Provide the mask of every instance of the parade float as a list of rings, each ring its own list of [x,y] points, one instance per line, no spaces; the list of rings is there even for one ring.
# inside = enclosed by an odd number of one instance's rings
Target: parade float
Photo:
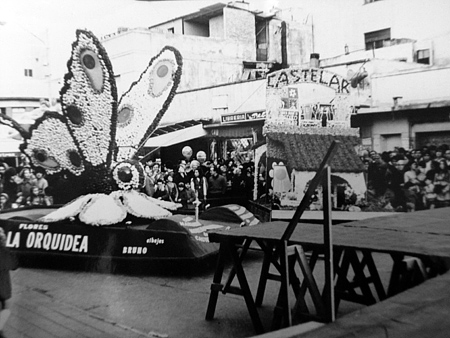
[[[345,78],[327,70],[313,67],[307,68],[296,68],[292,67],[271,73],[267,76],[266,89],[266,120],[263,129],[266,141],[255,149],[256,171],[264,167],[266,182],[265,191],[257,191],[258,185],[255,181],[255,199],[262,195],[279,217],[285,210],[287,216],[282,218],[289,219],[301,200],[322,159],[333,140],[339,140],[341,144],[331,164],[332,201],[334,210],[345,211],[359,211],[365,197],[366,189],[363,164],[358,155],[357,150],[360,144],[359,128],[351,128],[350,119],[354,106],[350,93],[351,85]],[[320,185],[308,210],[322,210],[322,190]],[[343,217],[351,221],[351,217]]]
[[[0,214],[0,226],[4,228],[7,236],[7,246],[22,258],[37,259],[41,262],[53,258],[61,263],[67,258],[89,259],[94,267],[103,266],[111,270],[121,262],[129,267],[137,265],[141,268],[151,262],[196,261],[212,256],[219,250],[216,244],[208,243],[207,230],[256,224],[258,220],[244,208],[235,205],[213,208],[200,216],[172,215],[181,205],[151,198],[140,191],[146,181],[143,166],[137,159],[137,153],[154,131],[173,98],[181,78],[182,57],[176,48],[165,47],[150,62],[139,78],[119,100],[112,67],[105,49],[91,32],[84,30],[77,30],[63,86],[60,92],[62,113],[47,111],[27,130],[9,116],[1,114],[0,123],[18,130],[24,141],[19,148],[30,160],[32,166],[44,168],[48,175],[63,175],[67,195],[76,192],[76,198],[61,207],[30,207],[5,211]]]

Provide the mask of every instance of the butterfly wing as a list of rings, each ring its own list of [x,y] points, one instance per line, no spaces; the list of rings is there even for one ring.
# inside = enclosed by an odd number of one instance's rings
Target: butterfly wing
[[[84,164],[79,151],[66,125],[66,119],[61,115],[55,112],[46,112],[41,118],[37,119],[35,123],[30,129],[30,133],[29,137],[25,139],[25,143],[21,145],[21,149],[31,160],[33,165],[42,167],[50,174],[56,173],[64,169],[69,171],[75,175],[80,175],[85,169]]]
[[[122,97],[119,103],[117,119],[116,139],[117,151],[117,161],[123,161],[132,158],[140,148],[144,145],[148,138],[153,132],[167,109],[174,96],[181,78],[182,57],[176,48],[165,46],[159,54],[150,61],[148,66],[137,81],[132,84],[130,88]]]
[[[68,128],[80,150],[83,160],[93,166],[105,165],[109,167],[114,141],[115,126],[117,115],[117,91],[110,61],[105,50],[98,40],[91,32],[83,30],[77,30],[77,39],[72,45],[72,51],[71,58],[68,63],[68,72],[65,77],[65,83],[61,91],[61,104],[63,113],[67,120]]]

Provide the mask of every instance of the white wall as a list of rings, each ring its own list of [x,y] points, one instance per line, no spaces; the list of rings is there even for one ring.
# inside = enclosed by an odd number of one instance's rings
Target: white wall
[[[397,72],[391,75],[377,75],[372,78],[372,90],[373,106],[393,105],[393,97],[398,96],[403,97],[399,103],[415,102],[423,100],[431,101],[441,98],[450,97],[450,66],[445,68],[429,67],[424,69],[412,70],[406,70],[401,72]]]
[[[265,100],[260,98],[265,98],[266,93],[265,80],[257,80],[253,81],[237,83],[228,85],[219,86],[207,89],[190,91],[178,93],[175,97],[161,121],[160,125],[168,124],[193,119],[211,119],[216,123],[220,122],[221,114],[228,114],[261,110],[265,110]],[[221,101],[226,102],[226,108],[223,107],[217,110],[213,109],[215,100],[221,95]]]

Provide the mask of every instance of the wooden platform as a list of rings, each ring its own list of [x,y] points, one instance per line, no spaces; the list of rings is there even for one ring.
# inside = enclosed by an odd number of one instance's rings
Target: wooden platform
[[[333,211],[333,222],[345,222],[356,221],[378,217],[385,216],[392,216],[395,212],[360,212],[338,211]],[[283,220],[287,221],[291,220],[296,210],[272,210],[271,213],[272,220]],[[302,216],[300,222],[317,221],[323,221],[323,211],[305,211]]]
[[[425,321],[433,312],[440,321],[450,312],[450,304],[448,292],[440,289],[450,286],[450,278],[448,274],[432,279],[419,286],[419,292],[415,293],[416,288],[397,294],[410,286],[405,284],[409,280],[403,275],[405,265],[409,259],[421,266],[422,262],[426,262],[424,280],[429,277],[425,275],[430,271],[434,274],[442,274],[450,268],[450,208],[442,208],[411,213],[394,213],[387,217],[372,218],[354,222],[333,225],[332,233],[335,256],[336,287],[337,301],[344,299],[370,305],[352,319],[343,319],[346,326],[339,325],[340,320],[330,326],[336,328],[335,334],[328,334],[328,325],[311,332],[311,337],[338,337],[359,333],[355,336],[374,337],[385,337],[383,325],[402,319],[405,331],[406,335],[401,334],[393,335],[399,337],[424,337],[421,326],[417,320],[422,316]],[[257,226],[210,233],[210,241],[236,245],[250,239],[259,242],[269,243],[278,241],[286,229],[288,222],[277,221],[265,223]],[[301,245],[305,250],[320,251],[323,247],[323,228],[317,224],[299,223],[289,240],[289,245]],[[390,254],[394,262],[389,285],[386,289],[381,283],[371,255],[375,252]],[[246,301],[252,316],[258,318],[251,295],[247,292]],[[296,337],[295,327],[290,327],[284,336],[273,332],[273,337]],[[369,328],[374,326],[383,328],[370,334],[368,330],[359,332],[359,324]],[[441,328],[448,329],[450,324],[442,323],[441,327],[434,320],[436,332],[441,333]],[[376,298],[369,289],[369,284],[374,285],[377,293]],[[425,313],[420,316],[420,306],[425,306]],[[240,279],[241,287],[245,276],[242,270]],[[354,272],[354,280],[348,278],[349,272]],[[355,293],[356,288],[361,288],[362,295]],[[408,304],[408,309],[402,308],[403,303]],[[263,337],[272,337],[271,332]],[[312,332],[323,332],[314,336]],[[425,298],[428,290],[430,296]],[[370,311],[375,305],[374,312]]]

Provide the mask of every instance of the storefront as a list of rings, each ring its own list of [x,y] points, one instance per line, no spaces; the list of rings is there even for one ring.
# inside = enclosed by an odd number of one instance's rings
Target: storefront
[[[232,159],[242,164],[246,159],[253,160],[253,154],[252,147],[259,141],[263,140],[262,130],[266,116],[265,111],[258,111],[246,112],[231,114],[225,114],[221,116],[221,123],[217,124],[206,125],[205,128],[208,132],[207,136],[209,145],[209,157],[211,160],[220,159]]]

